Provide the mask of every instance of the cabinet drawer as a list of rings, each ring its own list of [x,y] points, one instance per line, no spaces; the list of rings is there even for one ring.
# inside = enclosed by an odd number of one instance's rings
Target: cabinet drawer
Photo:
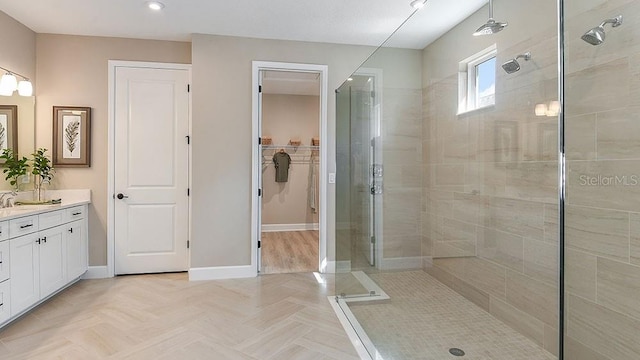
[[[8,239],[9,237],[9,222],[7,221],[4,221],[0,222],[0,241],[3,241]]]
[[[38,222],[39,230],[43,230],[49,228],[57,226],[65,222],[65,210],[55,210],[57,211],[52,211],[44,213],[38,215]]]
[[[10,319],[11,314],[10,307],[11,298],[10,295],[10,280],[5,280],[4,282],[0,282],[0,325]]]
[[[35,232],[39,230],[38,223],[38,215],[34,215],[32,216],[28,216],[15,219],[9,221],[9,229],[10,237],[16,237]]]
[[[0,243],[0,282],[7,280],[10,276],[10,254],[9,250],[10,246],[10,241],[4,241]]]
[[[85,216],[85,206],[78,206],[72,208],[66,209],[66,221],[73,221],[84,218]]]

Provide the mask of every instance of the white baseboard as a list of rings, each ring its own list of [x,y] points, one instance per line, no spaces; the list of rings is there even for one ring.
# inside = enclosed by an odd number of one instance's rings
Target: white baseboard
[[[319,230],[319,223],[303,223],[301,224],[263,224],[261,228],[262,232],[277,232],[298,231],[302,231]]]
[[[345,261],[336,261],[335,264],[335,270],[338,274],[339,273],[351,272],[351,261],[347,260],[343,260]]]
[[[257,269],[250,265],[246,265],[244,266],[229,266],[213,267],[193,268],[189,269],[189,281],[217,280],[224,279],[246,278],[255,277],[257,276]]]
[[[386,258],[382,259],[381,270],[401,270],[422,269],[423,265],[424,257],[421,256],[417,257],[406,257],[390,258]]]
[[[85,279],[98,279],[109,278],[110,276],[109,277],[107,266],[89,266],[87,272],[80,278]]]

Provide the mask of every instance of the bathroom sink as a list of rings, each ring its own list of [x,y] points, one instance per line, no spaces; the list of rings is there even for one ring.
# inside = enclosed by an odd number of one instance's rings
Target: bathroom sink
[[[35,205],[15,205],[12,207],[4,208],[1,210],[10,211],[35,211],[44,210],[61,206],[58,204],[39,204]]]

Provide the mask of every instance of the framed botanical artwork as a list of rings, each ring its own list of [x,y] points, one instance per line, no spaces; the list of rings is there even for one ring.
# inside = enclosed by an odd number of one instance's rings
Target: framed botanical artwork
[[[90,167],[91,134],[90,130],[91,124],[91,107],[53,106],[53,163],[54,167]]]
[[[17,131],[18,117],[18,109],[17,105],[0,105],[0,152],[8,148],[12,149],[16,154],[18,150],[18,135]]]

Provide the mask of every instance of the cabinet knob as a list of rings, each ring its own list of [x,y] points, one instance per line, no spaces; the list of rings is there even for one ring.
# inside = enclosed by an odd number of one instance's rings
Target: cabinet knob
[[[47,240],[46,236],[42,238],[42,242],[46,243],[46,238]]]
[[[41,240],[39,237],[35,242],[38,244],[42,243],[41,242]]]
[[[73,228],[71,228],[67,231],[70,233],[73,233]]]

